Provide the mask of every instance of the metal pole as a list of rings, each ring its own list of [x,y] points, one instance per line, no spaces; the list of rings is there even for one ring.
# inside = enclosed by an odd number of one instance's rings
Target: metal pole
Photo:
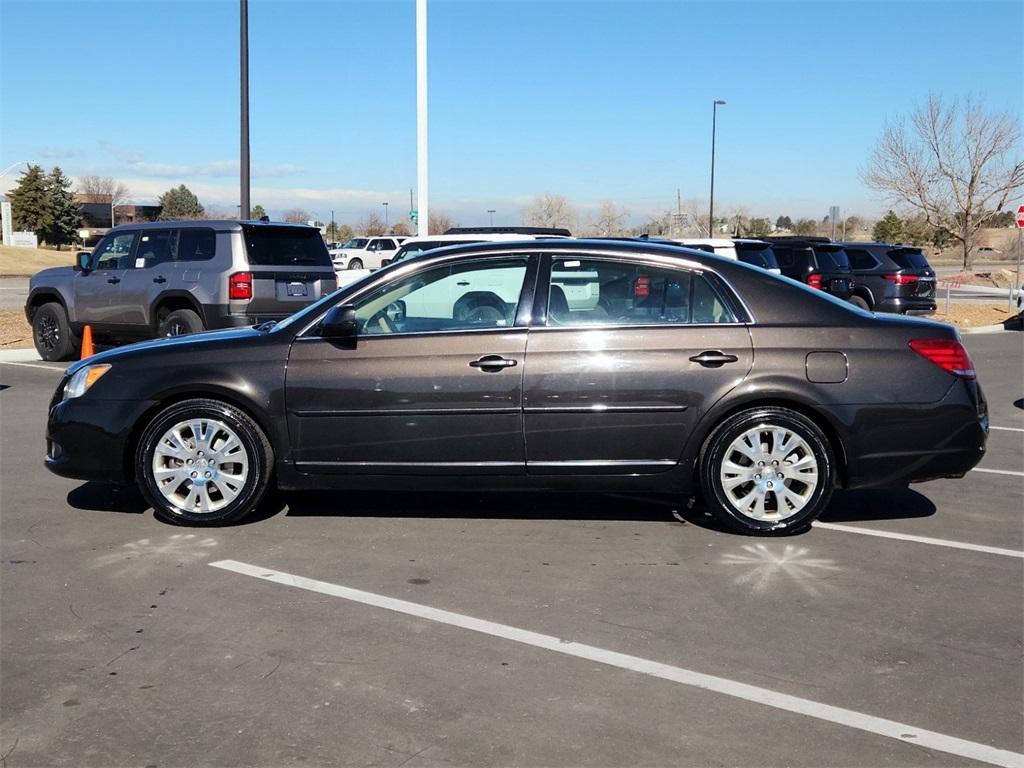
[[[1022,235],[1023,230],[1018,225],[1018,239],[1016,259],[1016,274],[1014,283],[1010,288],[1008,311],[1013,312],[1013,301],[1014,291],[1020,289],[1021,283],[1021,257]]]
[[[240,218],[247,221],[250,217],[250,172],[249,139],[248,38],[248,0],[240,0],[240,160]]]
[[[950,314],[950,292],[951,284],[947,282],[946,287],[946,303],[945,301],[946,309],[945,313],[948,317]]]
[[[382,204],[384,208],[385,226],[385,234],[388,227],[389,222],[388,217],[388,202],[383,202]]]
[[[427,91],[427,0],[416,0],[416,82],[417,104],[417,176],[418,208],[417,235],[424,236],[429,235],[428,157],[428,119],[427,110],[428,106]]]
[[[488,211],[490,218],[490,225],[492,228],[494,223],[493,219],[493,216],[496,211],[495,209],[488,209]]]
[[[709,237],[713,237],[714,233],[714,191],[715,157],[716,125],[717,106],[726,104],[724,100],[713,100],[713,121],[711,151],[711,175],[710,190],[709,213]]]

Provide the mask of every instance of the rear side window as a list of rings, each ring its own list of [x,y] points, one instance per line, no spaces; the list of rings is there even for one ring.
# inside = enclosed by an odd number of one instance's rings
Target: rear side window
[[[861,249],[847,249],[847,254],[851,267],[855,270],[871,270],[877,267],[879,263],[872,254],[865,250]]]
[[[173,229],[159,229],[157,230],[147,230],[142,233],[136,255],[135,266],[151,266],[169,261],[174,258],[174,249],[177,231]],[[146,263],[140,264],[139,259],[144,259]]]
[[[850,270],[850,262],[845,251],[841,249],[819,249],[815,250],[820,271],[846,271]]]
[[[215,254],[216,235],[212,228],[185,228],[179,231],[179,238],[176,261],[205,261],[213,258]]]
[[[289,266],[298,265],[331,267],[332,261],[319,231],[313,228],[287,227],[243,226],[243,234],[250,264],[264,266]]]
[[[782,246],[773,246],[773,251],[778,265],[783,268],[793,266],[795,262],[795,259],[793,251],[790,247]]]
[[[931,267],[924,254],[918,250],[894,250],[886,254],[902,269],[926,269]]]

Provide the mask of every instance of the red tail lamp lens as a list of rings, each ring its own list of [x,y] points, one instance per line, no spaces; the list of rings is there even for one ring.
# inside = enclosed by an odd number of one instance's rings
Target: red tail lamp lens
[[[638,277],[634,283],[634,296],[639,297],[646,297],[650,295],[650,277]]]
[[[959,341],[944,339],[917,339],[909,342],[909,346],[916,352],[923,357],[944,370],[960,378],[967,379],[975,379],[976,375],[972,361],[967,351]]]
[[[821,274],[810,274],[807,278],[807,284],[811,287],[816,289],[821,290],[823,285],[822,278]]]
[[[229,276],[229,299],[252,299],[252,275],[248,272],[238,272]]]
[[[884,278],[895,283],[897,285],[911,284],[918,282],[919,277],[915,275],[901,274],[885,274]]]

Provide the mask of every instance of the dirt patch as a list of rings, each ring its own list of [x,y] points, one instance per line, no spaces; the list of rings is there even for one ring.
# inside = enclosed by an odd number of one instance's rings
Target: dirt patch
[[[968,328],[1000,324],[1015,314],[1007,311],[1006,303],[999,304],[963,303],[951,303],[949,315],[945,313],[945,302],[938,302],[939,311],[927,318],[950,323],[962,328]]]
[[[962,285],[968,285],[1007,289],[1014,285],[1015,271],[1007,269],[999,269],[988,271],[979,271],[972,273],[964,272],[942,277],[941,282],[958,283]]]
[[[31,328],[26,321],[24,311],[20,309],[5,309],[0,311],[0,349],[4,350],[11,349],[25,349],[33,347],[32,333]]]

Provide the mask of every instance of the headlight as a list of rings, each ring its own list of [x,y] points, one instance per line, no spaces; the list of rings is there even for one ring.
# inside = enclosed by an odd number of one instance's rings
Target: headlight
[[[112,367],[108,364],[93,364],[85,367],[77,371],[72,377],[65,388],[64,397],[65,400],[75,398],[81,396],[97,382]]]

